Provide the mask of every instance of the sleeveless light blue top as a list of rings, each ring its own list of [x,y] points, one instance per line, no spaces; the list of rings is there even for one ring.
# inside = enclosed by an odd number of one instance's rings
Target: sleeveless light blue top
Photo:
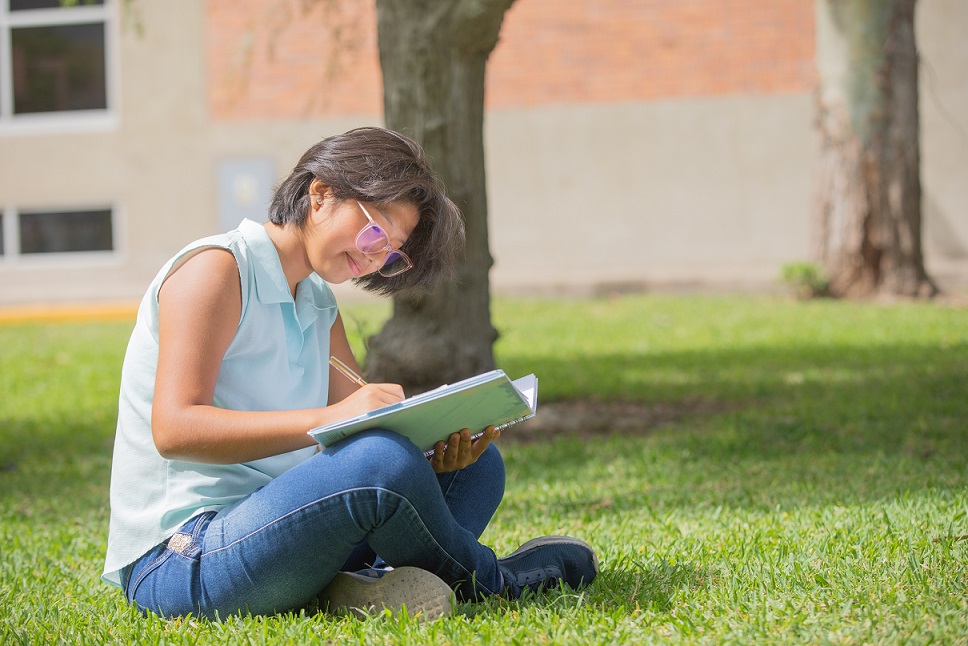
[[[200,250],[215,247],[230,250],[238,264],[242,297],[242,313],[237,332],[222,361],[212,403],[220,408],[244,411],[290,410],[326,406],[328,394],[328,365],[330,330],[338,311],[332,290],[314,273],[299,283],[293,300],[276,249],[263,226],[245,219],[236,231],[195,241],[172,258],[155,277],[141,303],[123,364],[110,493],[111,514],[107,554],[102,580],[120,586],[120,570],[171,535],[190,518],[205,511],[221,509],[245,497],[274,478],[313,455],[315,449],[311,447],[242,464],[218,465],[165,459],[156,450],[151,433],[151,412],[158,353],[158,293],[164,281],[175,269]]]

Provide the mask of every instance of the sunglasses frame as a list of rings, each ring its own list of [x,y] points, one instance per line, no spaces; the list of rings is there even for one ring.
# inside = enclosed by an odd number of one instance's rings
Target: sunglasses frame
[[[355,200],[365,216],[368,220],[368,224],[362,228],[356,237],[355,242],[357,249],[362,253],[366,255],[375,255],[383,253],[387,254],[383,264],[378,271],[381,276],[388,278],[399,275],[407,271],[413,267],[413,262],[405,253],[392,247],[390,243],[390,238],[386,231],[379,225],[374,220],[367,210],[359,200]],[[386,241],[386,245],[378,250],[372,251],[367,251],[360,245],[360,239],[367,230],[371,228],[380,233]],[[405,262],[406,266],[399,270],[392,273],[384,273],[384,268],[395,254]]]

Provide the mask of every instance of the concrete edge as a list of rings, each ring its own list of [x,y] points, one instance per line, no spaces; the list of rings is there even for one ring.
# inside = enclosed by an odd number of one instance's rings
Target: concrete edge
[[[139,302],[112,302],[108,303],[41,304],[0,307],[0,325],[12,325],[30,323],[78,322],[93,321],[135,321]]]

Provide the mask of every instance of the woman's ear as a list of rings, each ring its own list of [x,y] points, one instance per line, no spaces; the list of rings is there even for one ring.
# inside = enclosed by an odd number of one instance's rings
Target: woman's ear
[[[333,199],[332,189],[318,178],[314,178],[309,186],[310,207],[309,214],[309,219],[313,224],[318,225],[327,219],[327,213],[331,210]]]
[[[311,200],[312,209],[315,210],[322,206],[324,200],[328,199],[327,191],[331,197],[330,187],[317,178],[314,178],[309,185],[309,193]]]

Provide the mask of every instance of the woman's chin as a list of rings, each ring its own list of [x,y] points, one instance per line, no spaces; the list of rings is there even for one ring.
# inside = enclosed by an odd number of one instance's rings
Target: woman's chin
[[[325,282],[330,285],[343,284],[355,278],[355,276],[342,274],[335,274],[335,272],[331,274],[317,274]]]

